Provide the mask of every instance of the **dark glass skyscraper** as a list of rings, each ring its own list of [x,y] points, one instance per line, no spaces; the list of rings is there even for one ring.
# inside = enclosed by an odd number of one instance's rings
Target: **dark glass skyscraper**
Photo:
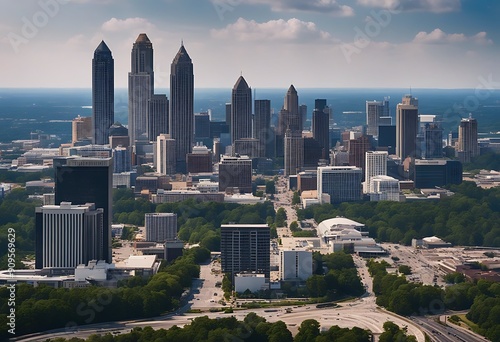
[[[191,59],[183,44],[182,44],[171,65],[170,88],[170,102],[169,125],[171,138],[176,140],[176,151],[177,167],[178,171],[185,172],[186,168],[186,155],[192,151],[194,136],[194,113],[193,109],[194,95],[194,79],[193,64]]]
[[[93,143],[98,145],[109,144],[109,128],[114,122],[114,61],[110,50],[103,40],[94,52],[94,56],[92,62],[92,125]]]
[[[401,158],[402,162],[406,157],[418,157],[417,146],[418,118],[418,99],[414,98],[410,95],[406,95],[402,100],[402,103],[397,105],[396,122],[396,155]]]
[[[231,126],[230,130],[231,136],[231,142],[233,145],[235,141],[244,138],[252,138],[252,94],[251,90],[243,76],[240,76],[234,86],[232,90],[231,115]]]
[[[157,137],[161,134],[167,134],[168,132],[169,102],[165,94],[153,94],[149,102],[148,125],[148,137],[149,141],[156,141]]]
[[[101,254],[108,263],[112,263],[111,246],[112,199],[112,186],[113,164],[112,158],[86,158],[62,157],[54,159],[55,179],[55,204],[58,205],[62,202],[71,202],[75,205],[79,205],[89,203],[95,203],[96,208],[101,208],[104,210],[103,217],[103,225],[102,252]]]
[[[315,108],[312,115],[312,125],[313,137],[318,143],[321,149],[321,159],[328,159],[329,155],[329,119],[330,121],[329,112],[329,108],[327,108],[326,99],[315,99]]]
[[[140,135],[147,133],[148,127],[149,101],[154,92],[153,52],[153,47],[151,42],[145,33],[141,33],[138,37],[133,45],[131,56],[131,71],[129,74],[129,112],[128,125],[131,144],[134,144]]]
[[[270,145],[270,142],[274,141],[273,136],[274,134],[270,127],[271,113],[271,104],[270,100],[255,100],[254,104],[255,110],[254,124],[253,127],[254,132],[253,137],[259,140],[259,144],[260,156],[263,157],[268,155],[267,147]]]

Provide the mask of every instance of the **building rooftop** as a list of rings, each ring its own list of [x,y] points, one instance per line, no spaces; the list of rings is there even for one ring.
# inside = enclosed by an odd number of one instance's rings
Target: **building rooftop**
[[[244,78],[243,76],[240,76],[234,86],[233,89],[247,89],[249,88],[248,84]]]
[[[146,33],[140,33],[135,42],[136,43],[151,43],[151,42]]]
[[[122,262],[116,265],[117,268],[132,269],[146,269],[153,268],[154,265],[156,261],[156,255],[143,255],[135,256],[131,255],[128,259],[126,259]]]

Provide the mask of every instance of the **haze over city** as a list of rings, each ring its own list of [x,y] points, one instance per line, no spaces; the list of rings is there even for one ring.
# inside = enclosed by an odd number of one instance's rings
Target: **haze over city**
[[[91,63],[92,53],[101,40],[105,40],[115,59],[115,87],[127,88],[127,74],[130,70],[130,48],[139,33],[146,32],[154,45],[155,87],[168,89],[170,65],[182,39],[195,64],[195,88],[230,88],[242,72],[253,88],[272,87],[284,88],[292,82],[299,88],[315,87],[334,88],[474,88],[480,84],[479,77],[496,79],[499,33],[496,20],[500,12],[500,3],[491,1],[453,0],[356,0],[316,0],[312,1],[282,0],[270,2],[259,0],[244,1],[236,0],[169,0],[140,2],[131,0],[69,0],[13,1],[1,0],[0,58],[7,67],[0,70],[0,87],[91,88]]]

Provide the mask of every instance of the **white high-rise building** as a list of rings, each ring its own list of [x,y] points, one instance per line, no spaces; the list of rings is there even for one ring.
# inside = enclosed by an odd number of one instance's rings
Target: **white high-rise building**
[[[103,208],[96,209],[94,204],[74,205],[70,202],[61,202],[61,205],[48,205],[36,208],[36,249],[35,253],[36,263],[36,268],[41,269],[68,269],[75,268],[81,264],[86,264],[92,260],[103,260],[107,257],[102,253],[103,237]]]
[[[177,214],[171,213],[146,213],[145,216],[146,241],[157,242],[163,242],[176,239],[177,233]]]
[[[175,174],[176,170],[176,140],[171,138],[169,134],[160,134],[157,138],[154,147],[154,164],[156,168],[157,172],[163,175],[170,175]]]
[[[372,177],[382,175],[387,175],[387,164],[388,152],[384,151],[369,151],[365,153],[365,193],[371,193],[372,189],[370,185],[370,181]]]

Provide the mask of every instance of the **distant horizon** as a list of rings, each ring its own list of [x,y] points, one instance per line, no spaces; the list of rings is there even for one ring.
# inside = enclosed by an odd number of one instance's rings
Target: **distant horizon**
[[[300,94],[300,90],[400,90],[405,89],[410,90],[410,88],[400,87],[326,87],[302,87],[296,86],[297,90]],[[92,87],[12,87],[8,88],[4,87],[0,87],[0,91],[5,90],[87,90],[91,91]],[[430,88],[413,88],[407,93],[409,94],[415,90],[474,90],[478,87],[468,88],[442,88],[438,87]],[[278,87],[254,87],[250,86],[252,90],[286,90],[290,86],[286,86],[282,88]],[[232,86],[230,87],[196,87],[193,89],[210,90],[231,90]],[[115,90],[129,90],[125,87],[116,87]],[[171,88],[165,88],[155,88],[155,90],[168,90]],[[490,92],[500,91],[500,89],[491,89]]]

